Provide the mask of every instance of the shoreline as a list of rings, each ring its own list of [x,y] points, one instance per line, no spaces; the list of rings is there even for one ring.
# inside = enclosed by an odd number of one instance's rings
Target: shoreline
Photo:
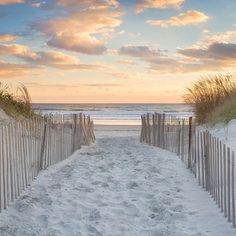
[[[124,136],[134,136],[139,137],[141,132],[141,126],[131,125],[96,125],[95,123],[94,128],[95,135],[97,138],[113,136],[119,137]]]

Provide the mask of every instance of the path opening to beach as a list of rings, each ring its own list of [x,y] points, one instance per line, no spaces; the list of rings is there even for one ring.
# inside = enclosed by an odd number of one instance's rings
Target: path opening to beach
[[[151,235],[162,236],[177,235],[181,236],[194,235],[199,236],[204,235],[225,236],[235,235],[235,231],[222,215],[208,193],[201,188],[194,177],[175,154],[139,142],[139,127],[109,126],[96,128],[96,143],[88,147],[83,147],[66,160],[41,172],[31,186],[7,210],[0,214],[0,236],[8,235],[27,236],[32,235],[49,236],[110,235],[145,236]]]

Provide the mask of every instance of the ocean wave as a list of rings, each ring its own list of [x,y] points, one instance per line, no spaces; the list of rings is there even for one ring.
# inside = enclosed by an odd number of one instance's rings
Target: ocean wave
[[[127,123],[133,122],[138,123],[141,115],[148,112],[151,113],[168,113],[177,117],[187,117],[193,115],[193,110],[190,105],[180,104],[34,104],[33,107],[36,111],[45,114],[65,114],[78,113],[82,112],[86,114],[91,116],[95,123],[109,123],[111,122],[115,124],[116,122],[119,123],[122,121],[122,123]]]

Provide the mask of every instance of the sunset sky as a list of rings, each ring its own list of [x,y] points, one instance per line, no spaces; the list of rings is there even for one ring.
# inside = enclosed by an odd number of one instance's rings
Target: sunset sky
[[[0,0],[0,81],[8,83],[13,87],[22,83],[27,86],[34,102],[95,103],[126,103],[150,102],[154,103],[165,102],[182,102],[182,95],[186,87],[201,76],[216,73],[235,73],[236,59],[236,0],[128,0],[43,0]]]

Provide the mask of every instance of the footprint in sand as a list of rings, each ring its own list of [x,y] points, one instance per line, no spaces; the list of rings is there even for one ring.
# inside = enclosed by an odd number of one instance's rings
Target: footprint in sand
[[[60,190],[62,186],[60,183],[56,183],[58,184],[54,184],[48,187],[52,190],[58,190],[56,189]]]
[[[100,172],[105,173],[103,172],[108,172],[108,169],[102,166],[99,166],[98,169]]]
[[[94,235],[99,236],[103,236],[102,233],[101,233],[94,227],[90,225],[88,225],[87,228],[89,232],[89,234],[87,234],[92,236],[92,235],[96,236]]]
[[[134,189],[138,187],[139,185],[135,182],[130,182],[127,184],[127,188],[130,189]]]
[[[125,207],[125,214],[129,216],[134,216],[132,217],[137,216],[139,215],[139,209],[136,207],[137,206],[127,201],[124,201],[120,204],[124,207]]]
[[[172,211],[177,212],[181,212],[185,209],[183,205],[179,204],[180,205],[176,205],[170,208]]]
[[[48,225],[48,216],[46,215],[41,215],[37,217],[37,221],[42,227],[46,228]]]
[[[90,212],[89,216],[89,220],[95,222],[97,222],[100,218],[101,220],[101,217],[100,212],[96,209],[92,209]]]

